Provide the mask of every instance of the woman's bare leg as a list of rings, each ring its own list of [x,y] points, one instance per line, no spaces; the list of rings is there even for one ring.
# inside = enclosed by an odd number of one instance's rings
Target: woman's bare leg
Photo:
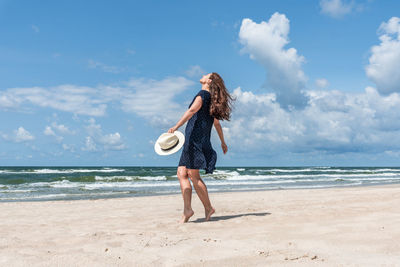
[[[209,198],[207,188],[205,184],[201,178],[198,169],[188,169],[188,174],[192,182],[197,194],[202,202],[205,209],[205,220],[208,221],[213,213],[215,212],[215,210],[212,206]]]
[[[178,180],[179,178],[181,190],[184,202],[184,210],[180,223],[184,223],[188,221],[189,219],[194,213],[191,207],[192,188],[189,180],[187,170],[185,166],[179,166],[177,172]]]

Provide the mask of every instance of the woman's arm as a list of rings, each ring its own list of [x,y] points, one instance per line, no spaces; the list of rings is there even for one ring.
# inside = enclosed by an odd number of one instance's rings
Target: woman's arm
[[[221,141],[221,146],[224,154],[226,154],[226,153],[228,149],[226,144],[225,143],[224,139],[223,132],[222,128],[218,119],[214,118],[214,125],[216,129],[218,134]]]
[[[193,103],[187,111],[186,109],[186,111],[176,125],[168,130],[168,133],[172,133],[178,129],[188,120],[201,108],[202,104],[202,100],[201,96],[197,96],[194,101]]]

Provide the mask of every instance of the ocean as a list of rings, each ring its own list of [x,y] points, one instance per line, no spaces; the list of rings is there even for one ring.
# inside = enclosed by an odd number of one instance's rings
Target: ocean
[[[0,202],[15,201],[71,200],[80,199],[91,199],[170,194],[180,194],[180,186],[176,173],[177,167],[0,167]],[[318,188],[373,185],[400,183],[400,167],[217,167],[213,174],[205,174],[204,170],[200,170],[200,174],[210,192],[266,190],[279,190],[303,188]]]

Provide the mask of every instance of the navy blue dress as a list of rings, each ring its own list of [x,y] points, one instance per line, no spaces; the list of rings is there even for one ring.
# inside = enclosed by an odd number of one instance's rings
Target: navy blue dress
[[[202,106],[188,121],[185,130],[185,141],[179,162],[179,166],[185,166],[189,169],[205,169],[205,173],[213,173],[217,159],[217,154],[213,148],[210,141],[211,131],[213,125],[214,119],[209,113],[210,102],[211,100],[211,95],[208,91],[201,89],[195,96],[189,106],[190,109],[196,97],[200,95],[202,99]]]

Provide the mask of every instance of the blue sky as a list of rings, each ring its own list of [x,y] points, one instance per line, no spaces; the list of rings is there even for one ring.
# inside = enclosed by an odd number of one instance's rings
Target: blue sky
[[[212,144],[218,155],[217,166],[295,166],[310,165],[355,166],[398,165],[400,153],[400,117],[397,113],[400,107],[400,13],[400,3],[396,1],[347,0],[282,1],[133,1],[0,1],[0,165],[56,165],[176,166],[181,152],[162,158],[153,152],[154,141],[177,122],[200,87],[201,74],[217,71],[224,79],[227,88],[237,99],[231,122],[222,122],[229,151],[224,156],[215,128],[212,133]],[[178,130],[184,132],[185,125]]]

